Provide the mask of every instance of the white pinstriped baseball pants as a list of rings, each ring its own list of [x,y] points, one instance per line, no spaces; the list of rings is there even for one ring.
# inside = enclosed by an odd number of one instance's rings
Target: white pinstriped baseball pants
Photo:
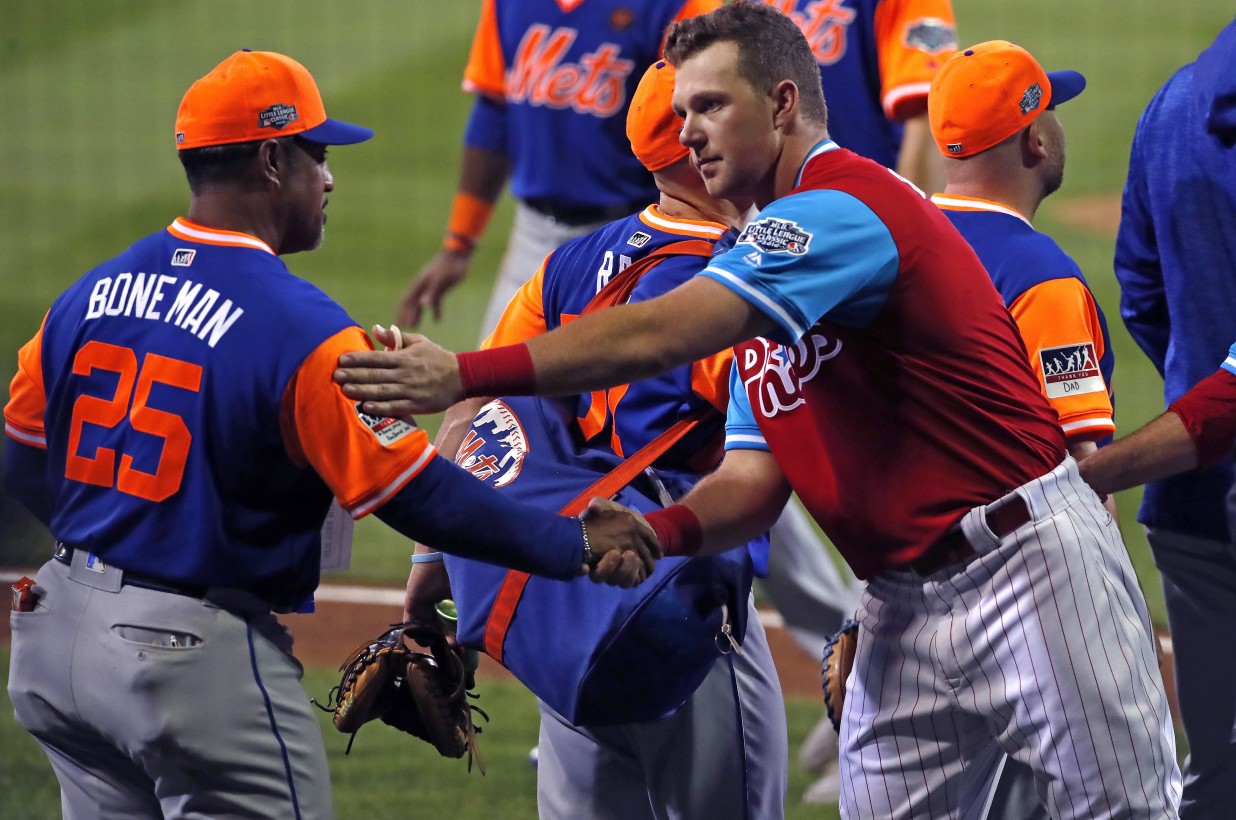
[[[860,609],[860,641],[848,693],[841,738],[842,816],[853,818],[981,818],[990,774],[1004,751],[1033,768],[1039,796],[1056,818],[1176,818],[1181,786],[1171,721],[1151,639],[1149,615],[1115,523],[1080,477],[1070,457],[1060,467],[1014,491],[1026,501],[1033,520],[999,540],[987,527],[984,507],[975,508],[962,520],[962,530],[979,556],[925,577],[909,572],[884,572],[870,581]]]

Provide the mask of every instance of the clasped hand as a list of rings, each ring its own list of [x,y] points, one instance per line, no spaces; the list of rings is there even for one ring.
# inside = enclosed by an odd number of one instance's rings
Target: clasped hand
[[[662,557],[660,545],[652,528],[640,514],[612,501],[598,497],[593,499],[581,517],[587,529],[589,544],[596,560],[592,566],[583,565],[581,574],[587,574],[592,580],[626,588],[640,584],[654,571],[656,561]]]

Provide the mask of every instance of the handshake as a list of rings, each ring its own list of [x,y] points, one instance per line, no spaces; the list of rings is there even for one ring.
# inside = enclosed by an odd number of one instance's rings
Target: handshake
[[[586,574],[594,581],[627,588],[639,585],[655,570],[655,561],[662,557],[661,546],[654,531],[642,515],[615,502],[597,496],[580,516],[592,560],[581,565],[581,575]]]

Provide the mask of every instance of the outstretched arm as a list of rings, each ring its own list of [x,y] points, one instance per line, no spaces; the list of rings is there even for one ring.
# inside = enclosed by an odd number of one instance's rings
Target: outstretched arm
[[[1175,413],[1167,412],[1129,436],[1100,449],[1079,462],[1079,470],[1083,479],[1099,494],[1109,494],[1196,467],[1198,462],[1196,448],[1184,425]]]
[[[363,401],[366,413],[395,416],[441,411],[467,396],[511,394],[570,395],[637,381],[714,353],[755,336],[774,332],[775,322],[728,288],[709,279],[696,277],[659,298],[612,308],[581,318],[526,343],[456,356],[419,335],[406,334],[403,350],[354,352],[341,357],[334,378],[349,398]]]
[[[1226,363],[1223,368],[1200,382],[1172,405],[1169,411],[1129,436],[1102,448],[1079,464],[1082,477],[1099,493],[1110,493],[1200,467],[1209,467],[1231,456],[1236,439],[1236,375],[1226,369]]]
[[[749,541],[767,531],[777,519],[790,495],[790,487],[774,457],[766,450],[729,450],[717,470],[703,479],[678,504],[648,514],[647,520],[657,534],[666,555],[714,554]]]

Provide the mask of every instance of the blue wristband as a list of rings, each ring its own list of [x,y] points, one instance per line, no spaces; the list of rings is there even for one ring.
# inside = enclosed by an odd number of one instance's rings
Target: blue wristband
[[[415,565],[425,563],[439,562],[443,560],[443,553],[439,551],[430,553],[414,554],[411,555],[411,564]]]

